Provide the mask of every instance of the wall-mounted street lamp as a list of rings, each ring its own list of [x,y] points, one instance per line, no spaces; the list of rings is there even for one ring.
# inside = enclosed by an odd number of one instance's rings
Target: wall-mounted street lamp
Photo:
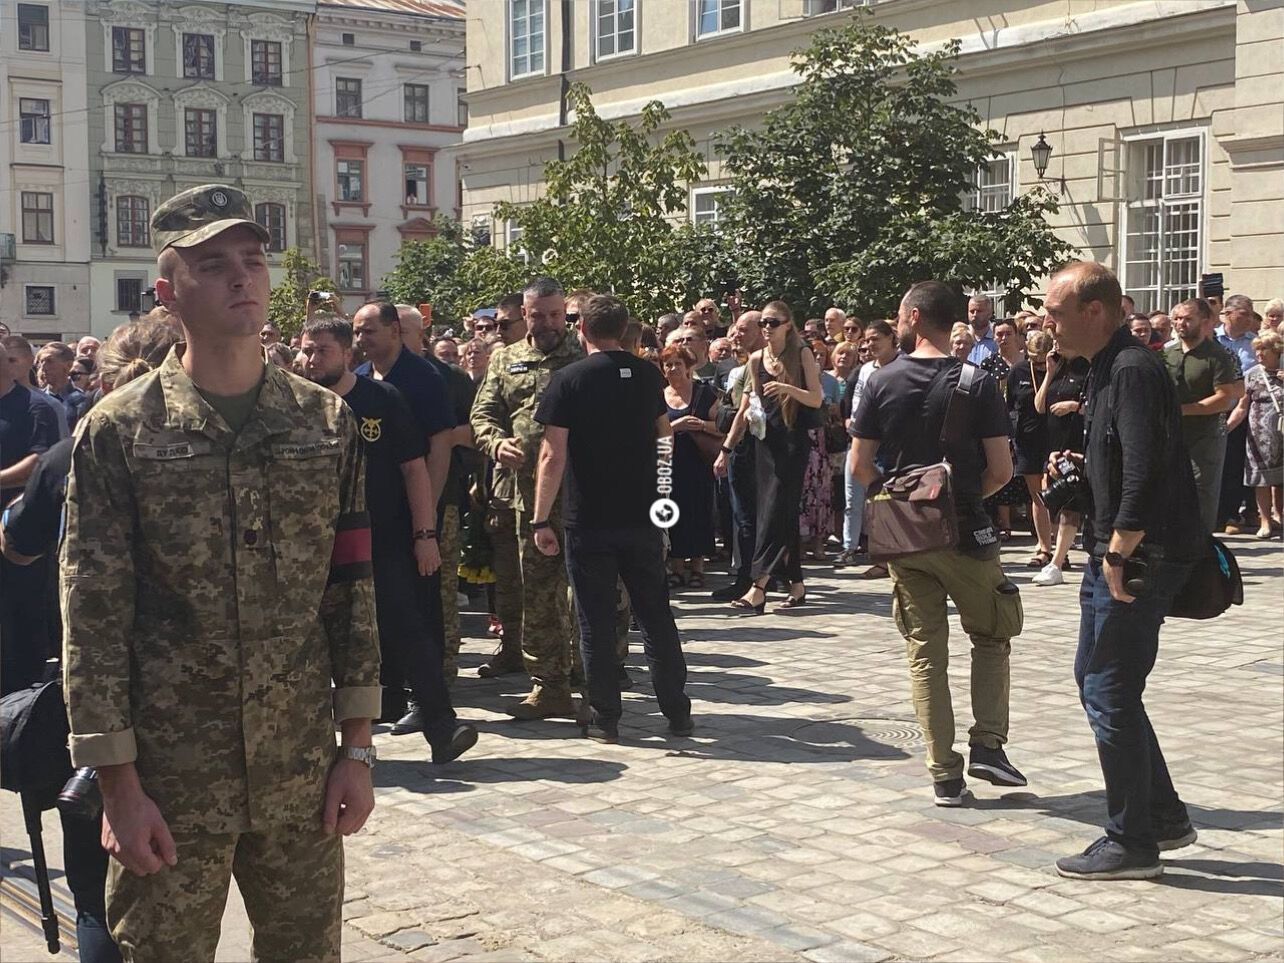
[[[1031,154],[1036,173],[1040,181],[1050,180],[1044,176],[1053,152],[1053,147],[1047,142],[1043,132],[1041,132],[1037,142],[1031,147]],[[1064,194],[1066,190],[1066,182],[1064,176],[1053,181],[1059,185],[1059,193]]]

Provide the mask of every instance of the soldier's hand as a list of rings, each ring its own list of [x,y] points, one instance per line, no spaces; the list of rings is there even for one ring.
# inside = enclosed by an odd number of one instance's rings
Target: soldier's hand
[[[333,834],[336,830],[343,835],[350,835],[360,830],[373,810],[375,802],[372,785],[370,768],[363,762],[347,759],[339,759],[335,763],[328,776],[323,813],[323,823],[326,833]]]
[[[176,846],[164,819],[155,803],[141,789],[129,798],[110,797],[104,794],[104,810],[102,834],[102,847],[129,871],[140,876],[150,875],[177,863]]]
[[[413,544],[413,549],[419,573],[423,577],[431,576],[441,567],[440,551],[436,539],[428,538],[426,539],[416,539]]]
[[[496,452],[496,460],[506,468],[520,468],[525,460],[525,454],[521,444],[517,439],[505,439],[500,442]]]

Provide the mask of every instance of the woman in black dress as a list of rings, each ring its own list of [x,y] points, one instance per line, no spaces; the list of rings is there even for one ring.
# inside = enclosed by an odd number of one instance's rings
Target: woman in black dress
[[[1031,517],[1038,542],[1038,550],[1027,562],[1028,567],[1042,569],[1052,558],[1051,522],[1040,496],[1048,455],[1047,416],[1036,407],[1035,398],[1044,377],[1046,359],[1051,346],[1051,337],[1040,330],[1030,334],[1027,340],[1027,358],[1012,366],[1007,379],[1006,400],[1015,443],[1014,475],[1021,477],[1030,497]]]
[[[664,397],[675,440],[672,469],[673,497],[679,508],[678,520],[669,531],[670,589],[685,585],[698,589],[704,587],[703,561],[714,552],[714,475],[699,445],[707,442],[716,451],[722,436],[717,430],[712,411],[716,401],[716,392],[710,384],[692,379],[696,358],[687,348],[673,343],[660,354],[661,369],[667,381]]]
[[[1049,354],[1045,373],[1035,400],[1037,408],[1047,415],[1049,452],[1071,451],[1081,454],[1084,449],[1084,423],[1082,408],[1090,364],[1083,358],[1068,359],[1054,350]],[[1053,522],[1056,526],[1055,552],[1045,568],[1031,580],[1035,585],[1057,585],[1063,582],[1062,572],[1069,567],[1069,552],[1081,522],[1081,512],[1066,508]]]
[[[1017,333],[1015,322],[1009,319],[999,319],[992,324],[992,333],[999,350],[982,361],[979,366],[994,377],[998,383],[1002,396],[1007,399],[1008,379],[1013,366],[1025,359],[1024,337]],[[1013,478],[998,492],[985,501],[985,506],[996,518],[1000,540],[1006,542],[1011,538],[1012,524],[1011,518],[1013,507],[1025,505],[1029,499],[1027,487],[1019,472],[1014,472]],[[1017,452],[1013,448],[1014,464]]]
[[[772,301],[762,309],[760,324],[767,335],[767,346],[751,355],[747,367],[752,391],[746,391],[713,470],[720,476],[726,473],[728,455],[748,429],[759,439],[756,456],[757,508],[757,540],[751,573],[753,583],[746,594],[730,603],[733,607],[761,614],[765,606],[766,586],[774,573],[789,582],[788,599],[774,611],[794,608],[804,603],[806,593],[802,575],[799,524],[804,475],[810,452],[809,429],[819,425],[817,413],[823,403],[818,362],[795,328],[789,307],[783,301]]]

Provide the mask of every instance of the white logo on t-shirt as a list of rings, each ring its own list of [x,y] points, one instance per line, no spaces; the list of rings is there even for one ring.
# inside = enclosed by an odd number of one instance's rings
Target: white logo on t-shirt
[[[619,369],[619,374],[622,379],[627,379],[632,377],[632,370],[627,368],[623,369]]]

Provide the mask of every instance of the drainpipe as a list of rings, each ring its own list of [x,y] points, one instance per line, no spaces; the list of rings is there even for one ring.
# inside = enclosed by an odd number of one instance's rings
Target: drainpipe
[[[561,0],[561,69],[559,77],[559,129],[565,128],[568,122],[568,95],[570,83],[569,75],[573,68],[572,27],[574,9],[572,0]],[[557,144],[557,153],[559,161],[565,161],[565,141],[559,136]]]
[[[308,145],[306,169],[304,179],[308,202],[313,212],[311,220],[313,244],[311,256],[319,265],[321,254],[321,217],[322,209],[318,207],[315,186],[315,160],[316,108],[315,97],[316,75],[314,67],[314,52],[316,41],[317,14],[313,12],[306,15],[307,56],[308,78],[307,88],[308,110]],[[329,265],[322,265],[323,274],[329,275]]]

